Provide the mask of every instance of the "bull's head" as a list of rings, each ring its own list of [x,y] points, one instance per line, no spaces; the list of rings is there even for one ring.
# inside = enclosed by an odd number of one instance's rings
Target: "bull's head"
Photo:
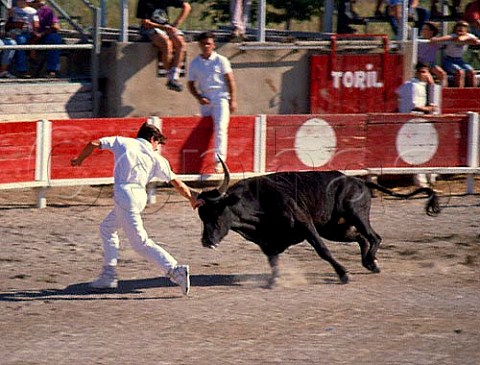
[[[215,189],[201,192],[196,199],[201,200],[205,203],[200,206],[198,212],[203,224],[202,241],[203,247],[216,248],[219,243],[227,234],[232,224],[232,214],[228,207],[239,199],[237,199],[229,194],[228,193],[228,187],[230,180],[230,174],[228,168],[222,159],[219,158],[224,170],[224,177],[223,181],[219,187]]]

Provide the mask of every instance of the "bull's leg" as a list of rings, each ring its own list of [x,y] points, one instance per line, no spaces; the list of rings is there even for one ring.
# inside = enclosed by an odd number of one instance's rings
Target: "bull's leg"
[[[268,260],[272,271],[272,274],[269,280],[268,286],[269,288],[273,288],[276,284],[280,276],[279,263],[279,256],[278,254],[276,255],[272,255],[268,256]]]
[[[359,234],[356,240],[360,247],[362,255],[362,265],[369,270],[375,273],[379,273],[380,269],[378,266],[378,261],[376,258],[376,253],[381,242],[381,237],[371,228],[370,224],[360,217],[356,215],[353,219],[353,223]]]
[[[340,279],[342,283],[348,283],[349,279],[347,271],[332,255],[317,232],[313,226],[312,229],[309,229],[309,237],[307,237],[307,241],[311,244],[319,256],[323,259],[330,263],[336,272]]]
[[[361,235],[358,235],[357,240],[358,243],[360,247],[362,259],[362,265],[369,270],[375,273],[379,273],[380,272],[380,268],[378,267],[376,258],[372,255],[369,242]]]

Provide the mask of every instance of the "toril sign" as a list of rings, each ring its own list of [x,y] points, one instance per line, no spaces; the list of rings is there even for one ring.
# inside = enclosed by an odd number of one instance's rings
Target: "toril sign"
[[[331,71],[331,75],[333,79],[333,87],[336,89],[340,89],[341,85],[345,88],[365,89],[370,88],[381,88],[384,86],[383,82],[378,81],[378,72],[372,69],[375,67],[371,64],[366,64],[366,71]]]

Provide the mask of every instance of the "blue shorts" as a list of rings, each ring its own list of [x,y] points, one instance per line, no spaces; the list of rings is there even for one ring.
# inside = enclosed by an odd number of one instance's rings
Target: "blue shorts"
[[[446,56],[443,61],[443,67],[448,74],[454,74],[458,71],[462,70],[467,71],[473,71],[473,67],[465,62],[462,58],[457,58]]]

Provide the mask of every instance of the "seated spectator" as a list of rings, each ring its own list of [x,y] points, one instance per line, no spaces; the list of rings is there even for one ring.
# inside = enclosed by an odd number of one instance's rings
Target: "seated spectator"
[[[428,42],[429,43],[422,42],[418,42],[418,53],[417,57],[418,61],[427,64],[430,68],[430,72],[438,81],[438,83],[444,87],[448,87],[448,79],[447,74],[441,67],[436,64],[437,52],[442,46],[441,44]],[[430,40],[438,34],[439,30],[435,23],[428,21],[424,24],[421,30],[421,39],[426,40]]]
[[[438,5],[442,6],[442,1],[436,0],[431,0],[430,3],[430,7],[431,17],[434,18],[440,18],[444,16],[443,11]],[[450,15],[454,18],[459,19],[461,18],[461,14],[460,7],[461,0],[452,0],[450,5],[448,5]],[[446,3],[448,2],[444,1],[446,5]]]
[[[233,30],[230,36],[232,41],[241,41],[245,40],[247,27],[249,23],[251,0],[230,0],[230,11],[231,23],[233,27]]]
[[[453,33],[449,35],[431,38],[431,42],[440,43],[445,43],[446,45],[444,52],[443,67],[447,73],[454,76],[454,86],[459,87],[463,87],[468,86],[475,87],[477,86],[476,73],[472,66],[468,64],[464,61],[463,57],[469,45],[475,45],[479,44],[479,39],[474,35],[468,32],[469,26],[467,22],[462,20],[456,23],[453,29]]]
[[[9,31],[15,38],[18,45],[24,45],[29,43],[33,32],[37,30],[38,26],[38,17],[35,9],[27,5],[27,3],[31,3],[36,0],[17,0],[16,6],[10,9],[9,10],[9,23],[13,25],[9,27]],[[30,78],[29,70],[29,66],[27,54],[26,50],[17,50],[15,53],[14,63],[16,75],[23,78]]]
[[[358,31],[350,26],[352,24],[365,24],[364,20],[357,14],[353,8],[353,4],[355,4],[357,0],[340,0],[338,3],[337,13],[338,11],[337,26],[337,33],[342,34],[356,33]]]
[[[471,32],[478,37],[480,37],[480,0],[476,0],[476,1],[469,2],[466,6],[464,15],[463,19],[469,23]]]
[[[165,70],[169,70],[168,80],[166,85],[168,89],[179,92],[183,91],[183,86],[179,81],[179,77],[181,70],[181,65],[184,61],[186,45],[185,44],[184,34],[179,28],[186,19],[190,12],[191,8],[188,2],[181,0],[166,0],[162,1],[152,0],[139,0],[138,3],[136,17],[141,20],[141,27],[140,31],[141,35],[151,40],[152,44],[161,52],[162,63]],[[172,22],[169,21],[168,10],[169,6],[182,9],[176,19]]]
[[[388,0],[386,11],[386,15],[389,20],[392,30],[395,35],[398,35],[399,31],[399,26],[402,18],[402,14],[403,0]],[[429,20],[430,12],[426,9],[418,7],[420,1],[416,0],[408,0],[408,15],[409,19],[415,19],[415,28],[420,29],[422,28],[424,23]]]
[[[0,50],[0,78],[12,78],[16,77],[9,72],[9,67],[15,53],[15,50]],[[7,45],[16,45],[16,41],[14,40],[7,34],[0,35],[0,46]]]
[[[32,5],[37,11],[37,15],[39,19],[39,26],[37,31],[33,33],[32,43],[55,45],[62,44],[62,39],[58,32],[60,29],[58,18],[53,9],[46,5],[44,0],[33,0]],[[46,53],[46,67],[47,77],[57,77],[60,67],[60,60],[61,50],[48,50]],[[33,51],[33,55],[37,54]],[[38,73],[41,70],[37,70]]]
[[[433,78],[429,71],[429,65],[421,62],[418,62],[415,67],[415,77],[401,85],[396,91],[399,97],[399,113],[405,113],[428,114],[434,114],[438,112],[438,106],[429,102],[429,89],[432,84],[433,86]],[[414,181],[417,186],[424,187],[435,183],[436,178],[436,174],[418,174],[414,176]]]

